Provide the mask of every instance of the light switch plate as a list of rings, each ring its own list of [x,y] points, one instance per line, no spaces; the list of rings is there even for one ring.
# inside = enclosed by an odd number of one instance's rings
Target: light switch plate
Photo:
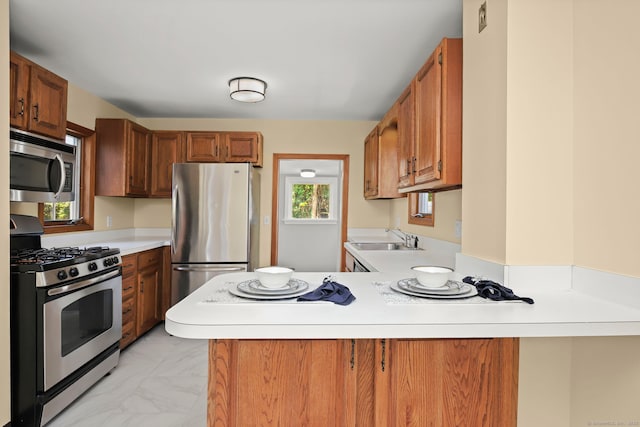
[[[479,9],[479,34],[487,25],[487,6],[486,2],[487,1],[483,2]]]
[[[462,221],[460,220],[456,220],[455,223],[455,237],[457,238],[461,238],[462,232]]]

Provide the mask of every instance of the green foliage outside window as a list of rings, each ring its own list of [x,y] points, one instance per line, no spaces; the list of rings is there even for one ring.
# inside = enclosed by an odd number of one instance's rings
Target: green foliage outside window
[[[50,221],[68,220],[72,219],[71,217],[71,202],[59,202],[55,203],[44,203],[44,221]]]
[[[298,219],[312,219],[329,218],[330,208],[330,186],[327,184],[294,184],[292,188],[292,217]]]

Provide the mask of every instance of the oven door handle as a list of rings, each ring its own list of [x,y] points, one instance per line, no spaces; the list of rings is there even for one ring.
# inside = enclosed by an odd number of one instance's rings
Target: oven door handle
[[[48,290],[47,294],[50,296],[58,295],[72,291],[76,291],[78,290],[109,279],[117,276],[121,274],[119,269],[117,269],[102,275],[89,279],[81,281],[76,283],[55,288]]]

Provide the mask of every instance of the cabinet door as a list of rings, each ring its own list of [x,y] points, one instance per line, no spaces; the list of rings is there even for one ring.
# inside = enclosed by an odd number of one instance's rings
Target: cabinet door
[[[355,388],[356,369],[351,369],[352,351],[352,340],[211,340],[209,346],[208,425],[234,427],[257,426],[353,426],[355,415]]]
[[[375,381],[376,405],[376,426],[432,426],[436,427],[463,426],[516,427],[518,363],[518,339],[506,338],[502,339],[486,339],[376,340],[376,377]]]
[[[10,58],[10,122],[11,126],[26,129],[27,127],[28,108],[27,104],[28,100],[29,70],[29,62],[25,59],[11,51]]]
[[[413,175],[412,173],[414,164],[413,157],[413,148],[415,139],[414,134],[414,113],[415,115],[413,86],[411,83],[405,90],[398,100],[398,120],[397,129],[398,151],[398,187],[401,188],[407,187],[413,184]]]
[[[442,84],[441,75],[441,66],[438,60],[441,56],[441,50],[439,46],[425,63],[416,77],[415,90],[416,128],[416,143],[414,148],[415,166],[414,184],[436,180],[440,178],[441,159],[440,155],[441,151],[441,88]]]
[[[147,268],[138,272],[138,291],[137,314],[137,335],[141,335],[153,327],[159,321],[158,312],[158,301],[160,281],[160,268]]]
[[[182,162],[183,152],[183,132],[154,132],[152,137],[151,154],[151,188],[150,195],[154,197],[161,197],[170,198],[172,189],[172,170],[173,164]]]
[[[30,68],[30,100],[29,129],[33,131],[59,139],[64,139],[66,132],[67,89],[68,85],[67,81],[49,71],[34,64]]]
[[[257,166],[262,166],[262,141],[261,134],[254,132],[230,132],[225,134],[225,149],[224,162],[237,163],[250,162]]]
[[[379,151],[379,145],[378,128],[376,127],[367,137],[365,141],[364,185],[364,194],[365,198],[375,198],[378,194],[378,169],[379,165],[378,161]]]
[[[133,123],[129,123],[130,126],[127,147],[127,156],[128,178],[126,189],[127,195],[146,196],[149,192],[149,169],[148,160],[150,157],[150,134],[146,129]]]
[[[137,312],[137,255],[134,254],[130,255],[122,256],[122,338],[119,345],[121,349],[127,346],[137,338],[136,330],[137,324],[136,318]]]
[[[220,162],[222,158],[220,143],[221,134],[214,132],[188,132],[186,135],[186,162]]]
[[[163,246],[163,268],[161,292],[159,300],[159,314],[160,320],[165,320],[165,313],[170,308],[171,302],[171,246]]]

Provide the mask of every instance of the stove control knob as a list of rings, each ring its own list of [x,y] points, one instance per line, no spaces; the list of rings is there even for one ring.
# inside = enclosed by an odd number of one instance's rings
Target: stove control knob
[[[67,273],[63,270],[59,270],[57,274],[57,278],[60,280],[63,280],[67,278]]]
[[[106,267],[108,267],[112,265],[112,260],[109,258],[105,258],[103,262],[103,265]]]
[[[96,271],[98,268],[97,264],[94,262],[90,262],[88,266],[89,271]]]
[[[75,267],[71,267],[69,271],[69,275],[72,277],[74,277],[78,276],[79,272],[77,268]]]
[[[117,265],[119,262],[119,260],[117,256],[114,256],[112,259],[112,263],[115,265]]]

